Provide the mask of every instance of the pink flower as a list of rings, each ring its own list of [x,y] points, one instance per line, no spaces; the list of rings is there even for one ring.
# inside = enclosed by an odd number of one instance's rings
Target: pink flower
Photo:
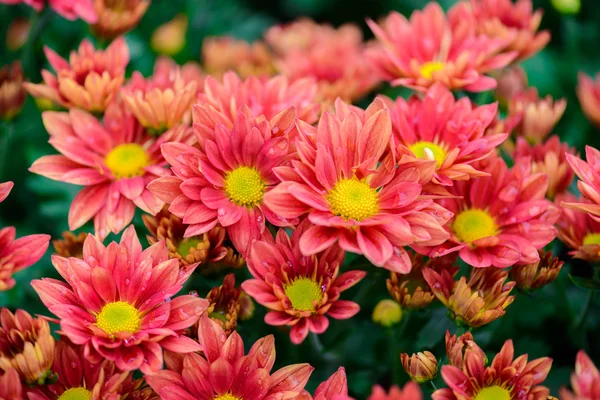
[[[45,253],[49,245],[50,235],[38,234],[26,236],[16,239],[16,231],[14,227],[6,227],[0,229],[0,292],[8,290],[14,287],[16,282],[12,275],[36,263]],[[13,182],[0,183],[0,203],[6,199],[10,192],[13,186]]]
[[[436,258],[457,250],[462,260],[475,267],[487,267],[492,266],[503,268],[519,263],[532,263],[539,260],[538,250],[552,241],[556,236],[557,232],[553,225],[560,215],[560,211],[549,201],[545,199],[548,185],[548,178],[546,174],[532,172],[530,162],[522,161],[510,169],[500,157],[493,156],[486,160],[487,166],[482,170],[490,175],[466,182],[456,182],[449,192],[457,197],[441,200],[440,204],[454,213],[454,218],[446,225],[451,238],[441,246],[421,247],[416,250],[422,253]]]
[[[129,50],[125,41],[122,37],[117,39],[105,50],[96,50],[89,40],[82,41],[77,52],[71,52],[69,60],[65,60],[48,47],[43,48],[47,58],[56,73],[56,76],[46,70],[42,70],[43,84],[24,83],[24,86],[33,97],[45,99],[67,108],[78,107],[90,112],[103,112],[116,96],[124,80],[125,69],[129,61]]]
[[[50,7],[56,12],[63,17],[70,20],[75,20],[79,17],[86,22],[92,24],[96,22],[98,18],[92,0],[49,0],[48,2]],[[13,5],[23,3],[30,6],[39,12],[43,9],[45,0],[0,0],[0,3],[9,4]]]
[[[430,181],[435,169],[435,162],[413,158],[396,161],[392,149],[392,130],[390,116],[381,99],[374,101],[365,111],[345,104],[340,100],[336,101],[336,114],[324,113],[317,127],[298,123],[300,137],[296,144],[300,161],[292,161],[291,165],[276,167],[274,172],[283,182],[265,195],[265,204],[279,217],[289,219],[306,215],[314,226],[304,232],[298,243],[303,255],[308,256],[321,252],[337,242],[343,250],[365,255],[373,264],[404,273],[410,271],[410,257],[402,247],[413,244],[435,245],[443,243],[448,237],[442,226],[451,216],[446,210],[421,195],[423,186]]]
[[[272,335],[260,339],[252,346],[247,355],[244,355],[244,344],[239,334],[235,331],[227,338],[221,326],[204,315],[200,320],[198,336],[203,356],[193,353],[167,360],[168,370],[161,370],[145,377],[146,381],[159,395],[162,400],[222,400],[245,399],[263,400],[294,399],[301,393],[309,378],[313,368],[307,364],[297,364],[284,367],[271,373],[275,360],[274,339]]]
[[[565,388],[561,388],[560,395],[561,400],[591,400],[600,398],[600,373],[597,368],[587,354],[582,350],[580,350],[577,355],[576,359],[575,370],[571,377],[572,392]]]
[[[485,91],[496,87],[496,80],[483,74],[506,66],[517,56],[517,52],[500,53],[507,46],[507,40],[475,34],[474,27],[463,27],[448,19],[438,2],[431,2],[422,10],[414,11],[408,20],[398,12],[392,12],[379,25],[371,20],[366,21],[380,43],[367,51],[367,56],[383,78],[395,85],[405,86],[421,91],[438,81],[450,89],[461,89],[474,92]]]
[[[345,369],[344,367],[340,367],[337,371],[330,376],[327,380],[319,384],[312,397],[307,391],[305,391],[295,400],[353,400],[348,395],[347,379]]]
[[[588,119],[596,126],[600,126],[600,73],[593,77],[588,76],[580,71],[578,77],[577,96],[579,100],[582,110]]]
[[[220,123],[213,129],[195,129],[196,136],[203,149],[179,143],[168,143],[162,146],[163,155],[170,165],[175,177],[162,177],[147,186],[157,197],[170,204],[169,211],[189,225],[184,237],[199,235],[210,230],[218,224],[226,228],[230,239],[238,251],[245,255],[251,242],[260,239],[265,233],[265,219],[277,226],[289,226],[293,221],[285,221],[277,216],[262,199],[279,181],[272,169],[288,159],[290,149],[287,135],[294,127],[295,113],[293,108],[285,110],[275,116],[270,123],[262,117],[257,119],[247,107],[243,107],[238,113],[232,128]]]
[[[22,385],[19,378],[19,375],[15,369],[10,369],[0,376],[0,398],[4,400],[23,400],[23,390]]]
[[[456,100],[450,91],[441,84],[437,83],[428,89],[424,97],[413,96],[408,101],[399,96],[395,101],[386,98],[392,121],[394,143],[406,146],[409,151],[405,153],[423,159],[436,161],[436,171],[433,177],[433,183],[444,185],[452,185],[454,180],[464,180],[487,175],[471,166],[474,162],[484,158],[494,151],[496,147],[506,139],[507,134],[486,134],[486,130],[492,122],[497,112],[497,103],[478,107],[474,106],[468,98]]]
[[[254,278],[244,282],[241,287],[259,303],[271,310],[265,317],[265,322],[271,325],[285,325],[292,326],[290,337],[293,343],[300,344],[307,336],[310,331],[320,335],[329,327],[328,315],[336,319],[349,319],[361,309],[355,302],[339,300],[341,292],[355,285],[367,274],[363,271],[348,271],[338,276],[340,267],[344,258],[344,252],[336,245],[330,247],[318,254],[308,257],[302,255],[299,246],[299,241],[304,232],[312,225],[305,219],[296,229],[290,238],[284,230],[279,230],[275,241],[258,241],[252,244],[247,261],[250,272]]]
[[[567,160],[573,170],[580,180],[577,182],[577,186],[583,197],[590,201],[582,202],[561,202],[561,206],[582,212],[586,212],[595,220],[600,222],[600,151],[590,146],[586,146],[586,156],[587,162],[572,154],[567,155]]]
[[[366,400],[422,400],[423,396],[418,384],[413,382],[409,382],[401,389],[395,385],[391,387],[388,394],[380,385],[375,385],[372,389],[371,395]]]
[[[592,262],[600,261],[600,222],[591,217],[589,214],[565,207],[562,210],[561,218],[557,221],[558,237],[562,242],[572,250],[569,254],[576,258],[583,259]],[[589,200],[585,199],[579,199],[570,193],[566,193],[557,197],[556,201],[557,205],[563,203],[590,204]]]
[[[107,110],[102,124],[92,115],[77,109],[71,109],[68,113],[46,112],[42,114],[44,124],[50,135],[49,142],[62,154],[41,157],[31,166],[30,171],[55,180],[85,186],[74,199],[69,212],[69,230],[75,230],[93,218],[95,231],[101,240],[105,238],[109,232],[118,233],[132,220],[136,206],[148,213],[156,214],[165,204],[146,189],[146,185],[157,177],[170,175],[160,151],[161,144],[170,141],[193,142],[193,137],[189,128],[172,129],[158,138],[151,136],[144,131],[129,112],[120,103],[113,103]]]
[[[106,359],[113,361],[121,371],[129,371],[139,369],[146,374],[159,370],[163,363],[163,349],[180,353],[194,352],[201,349],[197,343],[183,335],[184,330],[192,326],[208,306],[208,301],[191,295],[183,295],[170,299],[178,292],[193,271],[193,267],[180,271],[178,261],[168,258],[168,251],[163,241],[143,250],[132,226],[123,233],[120,244],[113,242],[106,247],[94,235],[89,235],[84,244],[82,259],[54,256],[52,260],[54,266],[66,282],[48,278],[32,281],[32,285],[47,308],[60,319],[61,332],[74,343],[85,347],[86,358],[94,364]]]

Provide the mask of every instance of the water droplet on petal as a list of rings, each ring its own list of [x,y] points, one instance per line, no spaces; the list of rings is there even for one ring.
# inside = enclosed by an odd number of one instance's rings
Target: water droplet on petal
[[[199,297],[199,295],[197,291],[193,290],[189,292],[189,296],[190,295],[194,297]]]
[[[222,208],[219,208],[217,211],[217,215],[221,217],[225,216],[226,212],[226,210]]]
[[[272,156],[275,154],[275,150],[272,148],[271,147],[268,151],[268,153],[271,157]]]

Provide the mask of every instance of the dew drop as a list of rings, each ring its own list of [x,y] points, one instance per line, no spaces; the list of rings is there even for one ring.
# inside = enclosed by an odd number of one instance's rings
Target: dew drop
[[[272,156],[275,154],[275,150],[272,148],[271,147],[268,151],[268,153],[271,157]]]
[[[219,208],[217,211],[217,215],[221,217],[225,216],[226,212],[226,210],[222,208]]]
[[[194,297],[199,297],[199,295],[197,291],[193,290],[189,292],[189,296],[190,295]]]

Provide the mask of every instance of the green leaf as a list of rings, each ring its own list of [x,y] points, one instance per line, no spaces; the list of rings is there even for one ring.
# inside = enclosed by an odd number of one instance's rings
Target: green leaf
[[[600,282],[596,281],[592,279],[575,276],[569,273],[569,277],[573,284],[578,287],[582,289],[589,290],[599,290],[600,288]]]

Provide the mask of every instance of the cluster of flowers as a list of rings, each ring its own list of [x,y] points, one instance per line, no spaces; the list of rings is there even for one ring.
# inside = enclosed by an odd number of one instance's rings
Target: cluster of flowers
[[[0,112],[7,120],[17,115],[27,92],[56,108],[41,115],[56,153],[36,160],[29,171],[48,178],[84,187],[73,200],[67,221],[72,231],[93,220],[95,235],[65,233],[51,261],[63,280],[44,278],[30,283],[56,319],[3,310],[0,315],[0,398],[7,399],[155,399],[348,399],[345,371],[342,367],[312,395],[303,390],[313,368],[306,364],[290,365],[272,373],[276,353],[272,335],[259,339],[246,354],[235,324],[251,314],[252,298],[267,309],[266,324],[290,327],[290,341],[301,344],[309,334],[326,332],[331,319],[349,319],[359,312],[359,305],[340,296],[365,277],[365,271],[341,268],[347,252],[363,255],[372,265],[390,270],[388,289],[394,300],[391,310],[424,308],[437,298],[459,325],[477,328],[498,319],[514,299],[511,289],[535,290],[554,280],[564,264],[542,249],[557,237],[571,249],[573,258],[600,261],[600,151],[587,148],[587,163],[578,158],[575,150],[550,133],[566,108],[566,101],[540,97],[516,63],[537,53],[550,41],[549,32],[538,32],[541,15],[528,0],[463,0],[446,12],[434,1],[408,19],[394,12],[379,22],[367,21],[377,40],[365,44],[357,26],[332,27],[302,20],[267,30],[263,40],[249,45],[230,38],[211,39],[204,45],[203,66],[191,62],[181,67],[168,58],[158,59],[152,77],[124,76],[130,54],[122,34],[136,25],[150,1],[50,1],[49,5],[64,17],[85,19],[101,37],[117,37],[104,51],[85,40],[66,60],[47,47],[44,52],[54,72],[42,70],[43,84],[25,83],[18,64],[0,73]],[[550,369],[551,359],[514,358],[512,342],[508,341],[490,365],[470,334],[446,337],[449,364],[440,369],[447,387],[433,393],[434,400],[546,399],[550,391],[541,385]],[[0,291],[14,287],[13,274],[39,260],[48,247],[49,235],[34,235],[15,240],[14,228],[0,230]],[[204,299],[194,293],[176,296],[193,272],[246,267],[253,277],[237,287],[231,274]],[[563,399],[591,399],[600,397],[600,375],[585,354],[579,353],[572,393],[564,389]],[[436,357],[428,352],[402,356],[403,367],[416,382],[430,381],[438,370]],[[582,75],[578,94],[588,118],[600,125],[600,83]],[[352,105],[383,82],[412,88],[416,93],[408,99],[378,96],[364,109]],[[375,387],[370,400],[422,398],[418,385],[413,383],[402,389]],[[151,246],[144,250],[131,223],[137,208],[143,211]],[[480,105],[451,91],[479,92],[494,89],[499,103]],[[458,276],[457,258],[472,267],[468,276]],[[576,173],[582,199],[567,192]],[[60,342],[52,338],[48,322],[60,323]],[[102,244],[110,233],[122,233],[120,243]],[[0,199],[4,200],[13,184],[0,185]],[[131,376],[137,369],[145,375],[139,380]],[[24,1],[39,9],[45,2]]]

